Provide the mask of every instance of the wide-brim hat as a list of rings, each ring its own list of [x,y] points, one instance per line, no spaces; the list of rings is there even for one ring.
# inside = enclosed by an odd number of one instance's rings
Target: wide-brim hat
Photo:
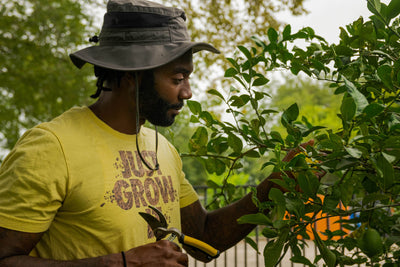
[[[88,47],[71,54],[70,57],[73,63],[79,68],[88,63],[105,68],[114,70],[127,71],[143,70],[155,68],[166,64],[178,58],[190,50],[194,53],[203,50],[207,50],[214,53],[220,53],[217,49],[209,44],[201,42],[191,42],[185,22],[186,18],[184,11],[178,8],[172,7],[167,7],[157,3],[143,0],[110,0],[107,5],[107,12],[104,16],[104,20],[100,35],[98,36],[99,45]]]

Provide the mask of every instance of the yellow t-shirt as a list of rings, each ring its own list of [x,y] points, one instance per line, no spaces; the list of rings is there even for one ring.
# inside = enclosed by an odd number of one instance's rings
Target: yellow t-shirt
[[[159,208],[165,215],[170,226],[180,228],[180,209],[196,201],[198,197],[182,173],[182,163],[178,154],[174,148],[163,136],[159,136],[158,156],[160,170],[151,173],[141,161],[136,149],[135,136],[120,133],[111,128],[99,119],[87,107],[73,108],[50,122],[44,123],[26,132],[4,161],[0,169],[0,227],[31,233],[45,232],[42,238],[30,254],[34,256],[60,260],[78,259],[115,253],[154,241],[151,230],[143,218],[138,215],[139,211],[151,212],[149,205]],[[155,158],[155,131],[142,127],[139,136],[139,148],[145,160],[154,166]]]

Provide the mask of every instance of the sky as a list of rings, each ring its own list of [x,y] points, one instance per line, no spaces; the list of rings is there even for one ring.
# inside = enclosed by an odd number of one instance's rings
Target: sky
[[[300,29],[308,26],[314,29],[317,35],[324,37],[330,44],[339,41],[339,34],[340,32],[339,27],[343,27],[351,23],[356,20],[361,16],[367,18],[372,14],[367,7],[367,0],[305,0],[304,6],[310,12],[309,14],[295,17],[291,16],[287,13],[284,13],[278,18],[285,23],[291,24],[292,32],[298,31]],[[391,2],[384,0],[380,2],[386,3]]]

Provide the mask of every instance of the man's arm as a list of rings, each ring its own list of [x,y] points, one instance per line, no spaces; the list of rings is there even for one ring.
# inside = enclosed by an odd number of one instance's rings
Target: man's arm
[[[9,266],[27,266],[60,267],[78,267],[83,266],[88,267],[92,266],[99,267],[107,266],[108,267],[124,267],[121,253],[112,254],[91,258],[67,261],[61,261],[51,260],[28,256],[29,253],[41,238],[44,233],[28,233],[10,230],[0,227],[0,266],[8,267]],[[172,242],[163,240],[148,245],[137,247],[125,252],[126,258],[127,266],[187,266],[188,262],[187,255],[181,252],[180,248]]]
[[[27,256],[41,238],[44,233],[28,233],[11,230],[0,227],[0,266],[26,266],[30,265],[37,266],[123,266],[121,255],[116,254],[105,257],[101,257],[81,260],[69,261],[56,261]]]
[[[251,192],[241,199],[223,208],[208,212],[203,208],[199,201],[181,209],[181,221],[183,233],[201,240],[207,243],[221,251],[223,251],[231,247],[248,235],[256,226],[252,224],[238,224],[237,219],[244,215],[249,214],[258,213],[258,208],[253,204]],[[273,186],[281,190],[285,190],[269,180],[274,179],[279,179],[282,173],[273,173],[269,176],[257,186],[257,197],[260,202],[267,201],[269,192]],[[206,257],[200,252],[194,251],[189,248],[185,247],[188,253],[199,260],[208,261]],[[282,161],[289,161],[300,151],[296,149],[288,152]],[[315,141],[311,140],[301,145],[303,147],[312,146]]]
[[[223,251],[233,246],[249,234],[254,229],[255,225],[251,224],[238,224],[237,219],[244,215],[248,214],[257,213],[258,209],[252,201],[252,193],[250,193],[241,199],[225,207],[209,212],[204,209],[199,201],[181,209],[182,231],[185,234],[199,239],[211,245],[221,251]],[[277,178],[281,175],[278,173],[274,173],[257,186],[257,196],[260,201],[266,201],[269,192],[274,184],[268,179]],[[206,262],[207,260],[202,253],[196,253],[189,248],[185,247],[189,254],[198,259]]]

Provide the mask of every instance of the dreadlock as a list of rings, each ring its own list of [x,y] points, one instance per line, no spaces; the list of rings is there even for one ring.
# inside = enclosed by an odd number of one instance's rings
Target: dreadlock
[[[118,86],[120,86],[121,79],[125,73],[125,72],[105,68],[97,66],[94,66],[94,72],[97,79],[96,85],[97,89],[95,93],[90,96],[92,98],[97,98],[101,95],[101,91],[111,91],[111,88],[105,87],[103,86],[105,81],[113,82],[117,82]]]

